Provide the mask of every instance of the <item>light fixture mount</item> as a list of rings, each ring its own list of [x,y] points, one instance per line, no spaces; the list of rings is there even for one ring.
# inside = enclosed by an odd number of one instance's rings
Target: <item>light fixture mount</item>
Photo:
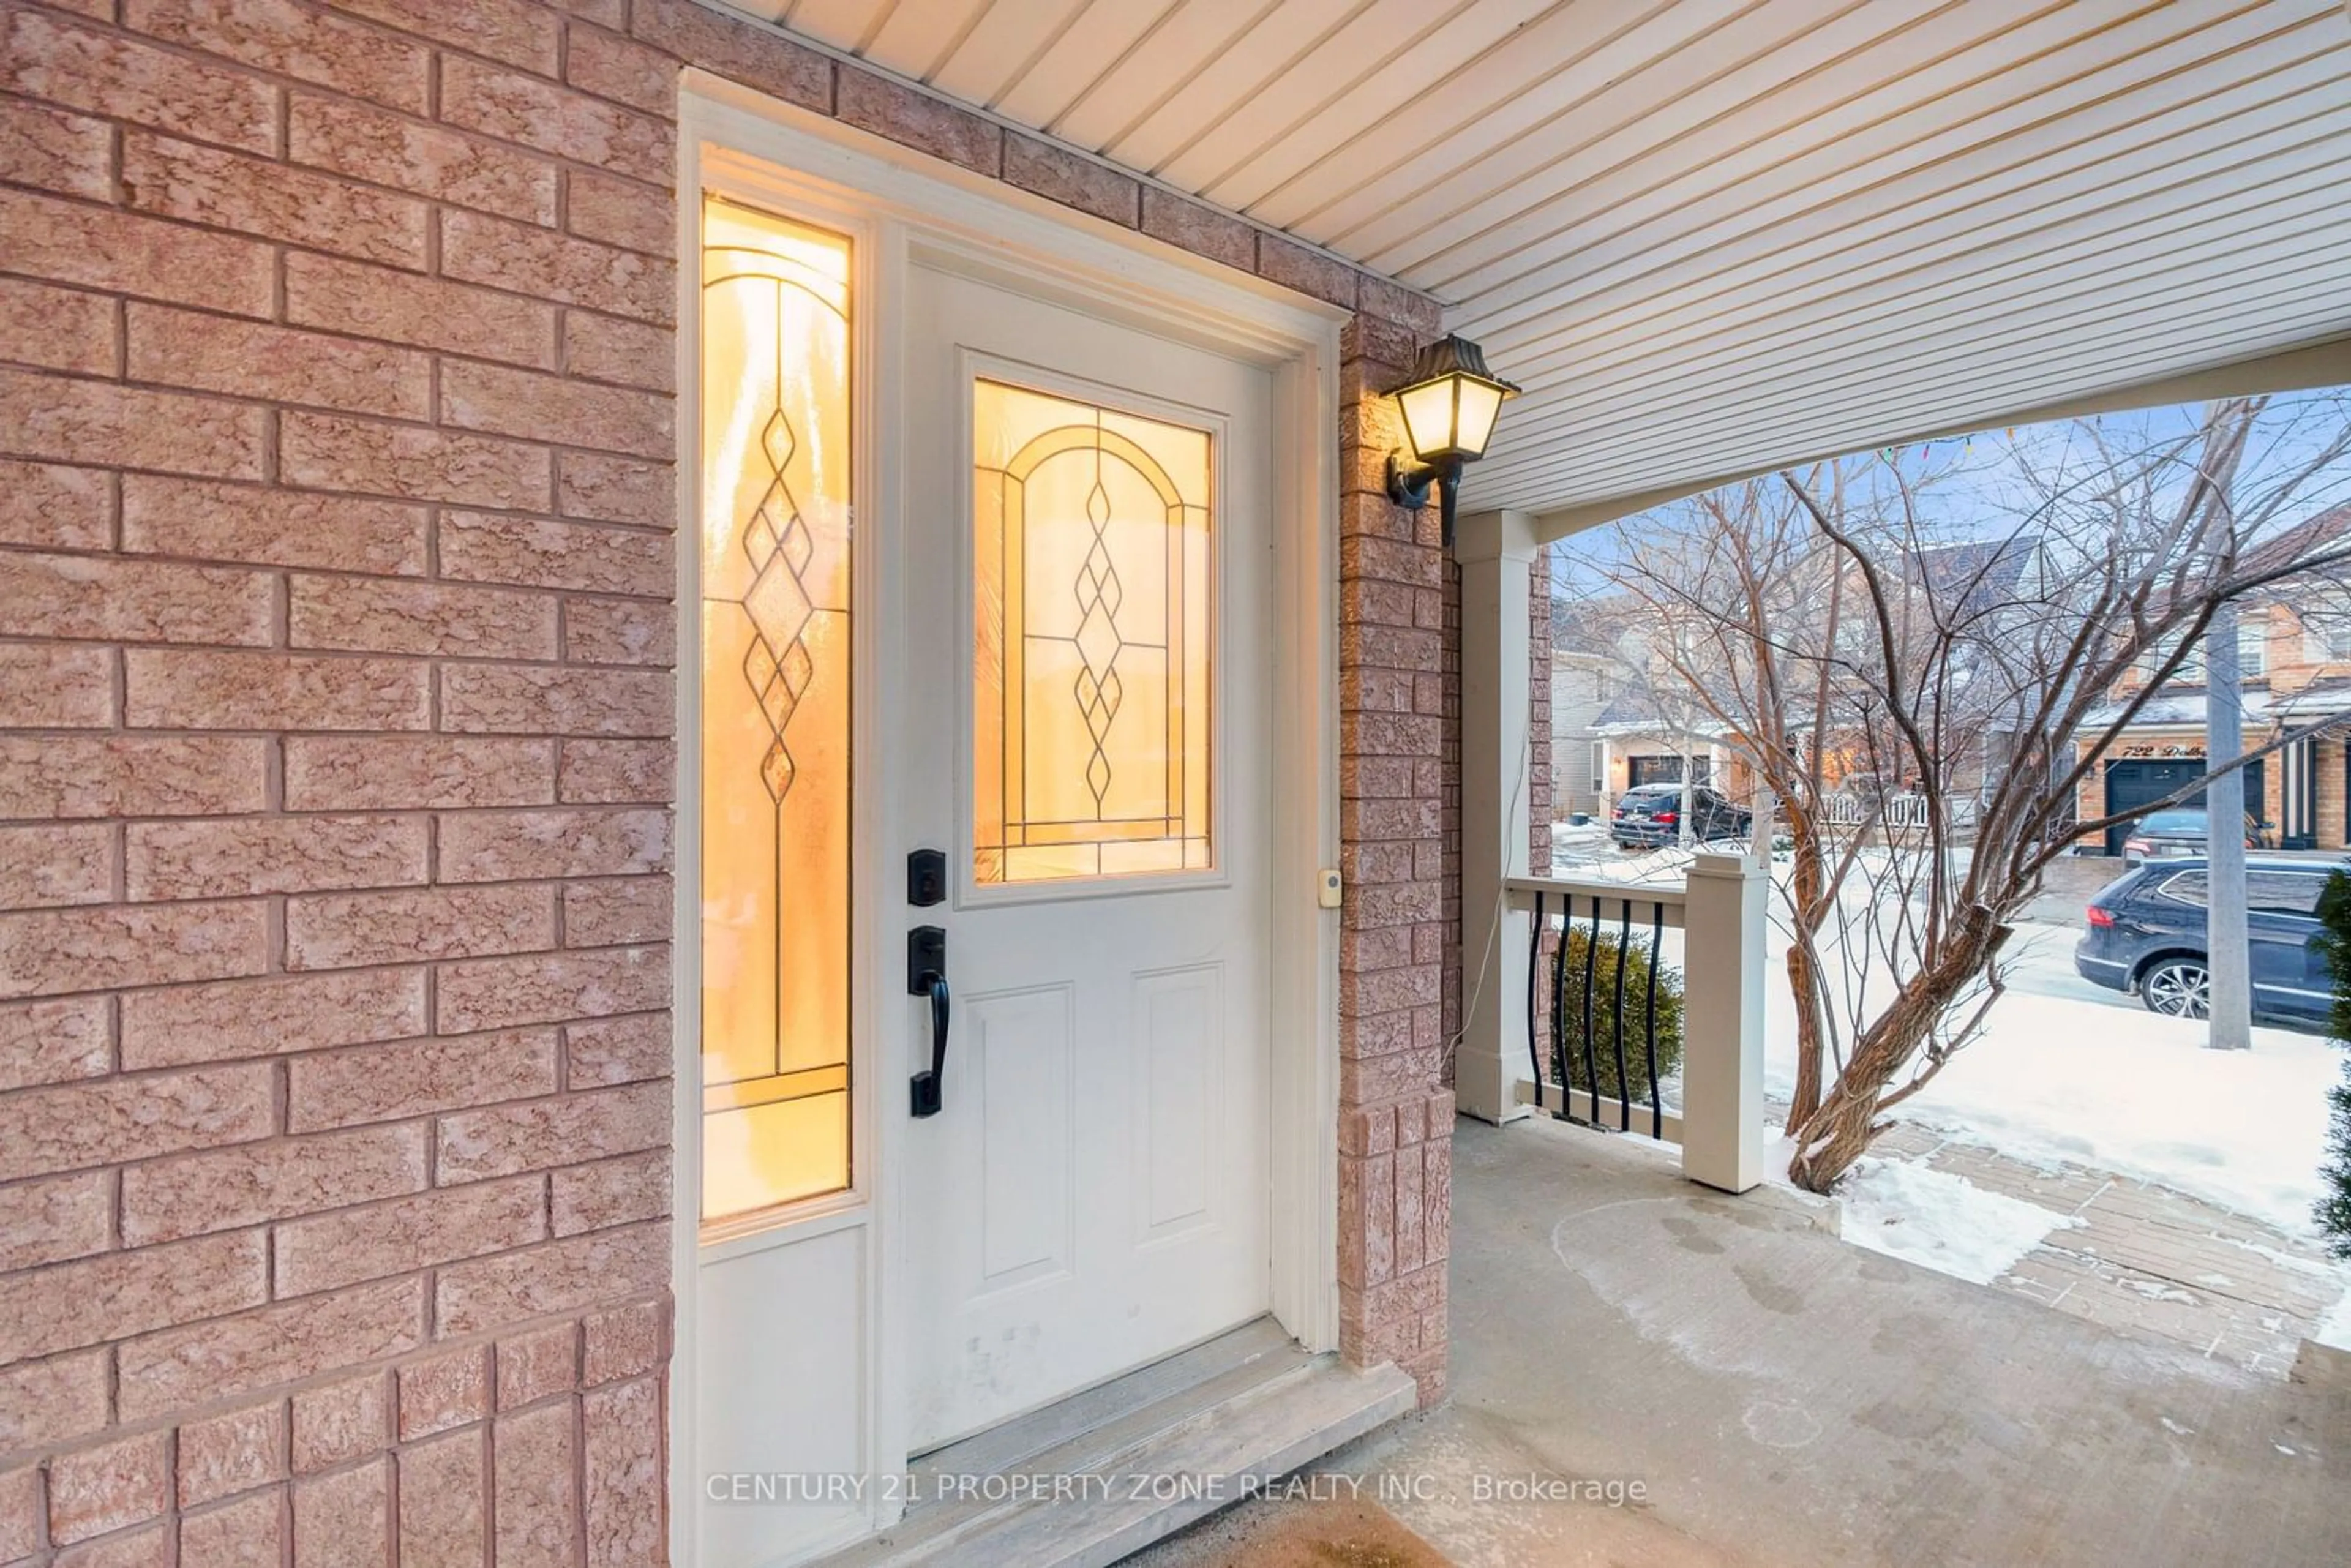
[[[1464,465],[1484,455],[1502,402],[1520,393],[1520,388],[1492,374],[1478,344],[1457,335],[1448,335],[1420,349],[1405,383],[1391,390],[1405,428],[1406,446],[1390,454],[1386,466],[1387,493],[1395,504],[1417,511],[1426,507],[1431,484],[1441,484],[1442,538],[1448,549],[1453,542],[1458,486]]]

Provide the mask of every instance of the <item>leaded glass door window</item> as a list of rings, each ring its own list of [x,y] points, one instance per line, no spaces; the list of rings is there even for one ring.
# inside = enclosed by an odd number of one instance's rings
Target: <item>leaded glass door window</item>
[[[1211,638],[1215,613],[1214,436],[1207,431],[982,375],[972,386],[974,613],[973,873],[980,887],[1214,870]]]

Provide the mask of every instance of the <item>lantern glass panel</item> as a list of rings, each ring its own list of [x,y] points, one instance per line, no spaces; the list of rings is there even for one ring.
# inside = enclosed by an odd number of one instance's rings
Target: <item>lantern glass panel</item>
[[[1454,379],[1448,377],[1403,390],[1397,396],[1406,430],[1407,442],[1416,460],[1426,462],[1453,449],[1456,410]]]
[[[1464,378],[1458,382],[1458,422],[1454,435],[1455,444],[1465,456],[1481,457],[1489,444],[1503,397],[1498,388]]]

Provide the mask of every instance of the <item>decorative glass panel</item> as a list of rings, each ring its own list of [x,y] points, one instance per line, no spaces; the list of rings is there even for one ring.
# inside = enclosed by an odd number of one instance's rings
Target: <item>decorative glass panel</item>
[[[845,1187],[850,1180],[852,703],[852,559],[849,245],[845,238],[708,197],[703,204],[701,621],[703,1218],[718,1219]]]
[[[1214,865],[1209,816],[1212,535],[1211,436],[1206,432],[985,379],[975,384],[975,873],[982,885],[1208,869]]]

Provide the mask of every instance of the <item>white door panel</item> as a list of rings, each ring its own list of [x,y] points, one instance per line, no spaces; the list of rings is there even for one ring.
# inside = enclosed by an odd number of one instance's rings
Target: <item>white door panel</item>
[[[976,1100],[972,1114],[947,1129],[957,1163],[979,1175],[978,1182],[962,1186],[977,1203],[978,1270],[961,1285],[973,1297],[1069,1271],[1073,1262],[1075,1145],[1073,987],[1061,985],[975,998],[963,1062]]]
[[[1165,1239],[1217,1220],[1214,1174],[1219,1164],[1225,1032],[1221,998],[1221,964],[1137,977],[1134,986],[1137,1093],[1133,1124],[1140,1171],[1137,1241]]]
[[[855,1475],[865,1468],[865,1435],[857,1420],[789,1420],[792,1411],[853,1412],[859,1409],[865,1364],[862,1333],[868,1232],[851,1227],[705,1265],[700,1272],[696,1407],[701,1415],[695,1481],[703,1562],[737,1568],[789,1559],[807,1542],[853,1531],[866,1514],[866,1500],[854,1496],[810,1497],[763,1488],[759,1478]],[[846,1325],[849,1333],[809,1333],[809,1324]]]

